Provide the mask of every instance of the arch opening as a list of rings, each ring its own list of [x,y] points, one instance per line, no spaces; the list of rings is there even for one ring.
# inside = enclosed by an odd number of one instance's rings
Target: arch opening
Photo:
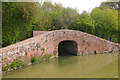
[[[71,55],[76,55],[77,57],[78,50],[78,46],[76,42],[74,41],[68,40],[64,40],[66,41],[61,41],[58,46],[58,56],[64,56],[68,55],[66,56]]]

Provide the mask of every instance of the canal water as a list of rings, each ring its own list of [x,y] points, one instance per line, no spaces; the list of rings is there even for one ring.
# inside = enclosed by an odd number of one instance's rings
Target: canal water
[[[48,61],[41,63],[26,67],[12,72],[4,74],[3,77],[4,78],[118,78],[118,53],[109,53],[105,54],[99,54],[93,55],[77,56],[61,56],[57,58],[52,59]]]

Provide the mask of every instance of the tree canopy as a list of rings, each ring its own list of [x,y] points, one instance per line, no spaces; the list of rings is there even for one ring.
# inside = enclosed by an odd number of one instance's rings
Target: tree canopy
[[[89,15],[86,11],[83,11],[80,15],[76,9],[73,9],[68,7],[66,8],[61,5],[63,4],[53,4],[50,2],[44,2],[43,4],[36,2],[3,2],[2,5],[2,28],[2,37],[3,47],[7,46],[14,43],[21,41],[28,38],[32,37],[32,31],[34,30],[49,31],[63,29],[68,29],[77,30],[89,33],[90,34],[95,35],[102,38],[109,40],[110,36],[113,35],[113,42],[118,42],[118,32],[119,34],[118,25],[118,4],[117,2],[111,3],[113,2],[102,2],[100,6],[93,9]]]

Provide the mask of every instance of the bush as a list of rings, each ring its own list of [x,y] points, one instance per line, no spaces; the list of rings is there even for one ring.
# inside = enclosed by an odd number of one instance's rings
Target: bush
[[[10,68],[16,69],[17,68],[22,67],[20,66],[25,66],[27,64],[25,62],[20,60],[17,60],[15,61],[10,64]]]
[[[37,61],[38,60],[34,57],[32,57],[31,60],[32,63],[36,63]]]
[[[26,66],[26,64],[27,66],[26,61],[16,60],[17,61],[13,61],[11,64],[4,67],[2,67],[2,71],[7,71],[9,68],[16,69],[22,66]]]
[[[22,61],[20,60],[16,60],[16,66],[18,67],[22,66]]]
[[[7,66],[2,68],[3,71],[6,71],[10,68]]]
[[[41,51],[45,51],[45,49],[43,48],[41,48]]]
[[[10,68],[14,68],[15,70],[16,66],[16,62],[15,61],[10,64]]]
[[[42,57],[47,58],[51,58],[51,54],[46,54]]]

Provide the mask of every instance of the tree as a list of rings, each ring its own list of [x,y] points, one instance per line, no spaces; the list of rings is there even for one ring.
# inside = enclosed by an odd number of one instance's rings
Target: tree
[[[2,37],[3,47],[9,45],[20,41],[30,37],[32,36],[32,32],[33,28],[32,22],[36,22],[38,14],[39,7],[39,3],[29,2],[31,3],[25,2],[24,3],[20,2],[22,3],[18,2],[20,3],[14,2],[15,3],[9,2],[5,2],[3,3],[2,4],[2,15],[3,13],[2,18],[3,18],[2,21]]]
[[[110,7],[108,8],[116,10],[119,8],[118,3],[119,5],[119,0],[107,0],[107,2],[102,2],[100,6],[99,6],[101,9],[106,7]]]
[[[91,15],[87,15],[89,14],[85,11],[83,11],[81,15],[78,17],[77,18],[75,21],[75,23],[71,29],[78,30],[92,34],[94,33],[94,30],[95,26],[94,25],[95,21],[89,16]]]
[[[114,37],[113,41],[116,42],[117,42],[117,38],[118,39],[116,35],[117,35],[118,31],[118,11],[113,9],[111,9],[108,7],[103,9],[97,8],[96,8],[92,11],[90,15],[95,21],[95,31],[94,35],[96,35],[103,38],[108,39],[109,39],[112,34],[114,35]]]

